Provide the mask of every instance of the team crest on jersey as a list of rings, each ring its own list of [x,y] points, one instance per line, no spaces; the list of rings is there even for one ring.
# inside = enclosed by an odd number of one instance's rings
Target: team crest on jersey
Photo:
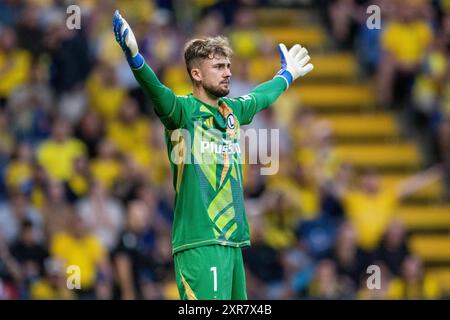
[[[233,114],[229,114],[227,118],[227,124],[228,128],[233,129],[235,128],[235,120]]]

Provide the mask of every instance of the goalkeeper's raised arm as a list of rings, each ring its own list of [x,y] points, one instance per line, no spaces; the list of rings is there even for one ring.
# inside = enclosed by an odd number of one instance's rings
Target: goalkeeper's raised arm
[[[213,38],[195,39],[186,44],[184,55],[186,64],[193,86],[193,96],[210,105],[218,106],[219,99],[228,95],[231,76],[231,66],[230,59],[233,51],[228,47],[226,39],[219,37]],[[181,128],[188,119],[188,112],[185,101],[178,99],[172,91],[161,83],[139,52],[137,41],[131,28],[125,20],[116,9],[113,19],[114,37],[121,47],[132,70],[141,87],[154,104],[157,114],[168,129]],[[281,68],[272,80],[266,82],[256,87],[249,95],[252,99],[237,104],[235,112],[244,116],[242,124],[246,124],[253,118],[253,114],[272,104],[296,79],[305,75],[313,69],[313,65],[309,63],[310,57],[306,48],[296,44],[289,51],[284,44],[279,44],[278,47],[281,59]],[[278,78],[284,80],[284,85],[280,82]]]
[[[241,151],[238,147],[240,142],[240,126],[250,123],[257,112],[269,106],[298,78],[305,75],[313,69],[307,49],[295,44],[289,51],[283,44],[279,45],[281,68],[272,79],[257,86],[248,95],[232,99],[227,97],[230,91],[232,50],[226,38],[218,36],[191,40],[184,47],[184,57],[187,71],[192,83],[192,93],[184,96],[177,96],[160,82],[141,56],[133,33],[127,22],[116,11],[113,21],[115,35],[137,80],[147,95],[154,103],[156,112],[166,128],[166,142],[173,175],[173,185],[176,192],[172,236],[172,252],[174,257],[177,286],[182,299],[246,299],[245,272],[241,248],[250,245],[249,228],[244,204]],[[181,162],[174,158],[174,154],[183,156]],[[173,135],[180,132],[176,128],[182,128],[183,135]]]
[[[168,88],[161,83],[154,72],[145,62],[144,58],[139,52],[137,41],[131,28],[125,19],[120,14],[116,9],[113,18],[113,26],[115,38],[122,49],[136,79],[147,96],[151,99],[154,104],[156,113],[164,124],[169,129],[174,129],[180,127],[185,120],[185,108],[178,106],[178,100],[175,94]]]
[[[310,59],[307,49],[297,44],[295,45],[288,51],[284,44],[279,44],[278,47],[281,59],[281,68],[276,74],[273,79],[258,85],[247,95],[252,99],[236,99],[241,102],[235,109],[236,114],[240,111],[243,114],[241,124],[249,124],[256,113],[273,104],[284,91],[288,89],[291,84],[298,78],[303,76],[313,70],[313,65],[309,63]]]

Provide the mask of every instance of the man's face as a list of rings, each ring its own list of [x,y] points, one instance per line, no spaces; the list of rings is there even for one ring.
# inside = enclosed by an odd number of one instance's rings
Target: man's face
[[[216,56],[212,59],[206,59],[201,62],[199,67],[197,68],[198,72],[197,76],[193,78],[200,82],[205,91],[211,95],[219,98],[228,95],[230,88],[231,68],[230,70],[231,64],[229,58],[221,56]]]
[[[371,194],[376,193],[379,191],[380,187],[380,182],[377,174],[370,172],[371,173],[366,173],[362,178],[362,187],[366,192]]]
[[[70,133],[70,129],[69,124],[64,121],[60,121],[56,123],[55,123],[52,134],[54,139],[59,142],[61,142],[65,140]]]

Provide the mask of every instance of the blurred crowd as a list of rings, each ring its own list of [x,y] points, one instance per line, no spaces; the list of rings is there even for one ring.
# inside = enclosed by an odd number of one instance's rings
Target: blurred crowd
[[[417,138],[420,142],[428,165],[439,162],[445,166],[446,176],[447,198],[450,198],[450,65],[450,2],[446,0],[427,0],[395,1],[379,0],[374,1],[364,0],[320,0],[327,9],[323,11],[323,20],[333,38],[341,49],[355,49],[364,72],[373,77],[377,94],[377,103],[381,109],[397,111],[402,119],[405,135],[411,138]],[[369,28],[376,20],[368,20],[374,13],[379,15],[379,28]],[[366,10],[372,5],[376,5],[379,9]]]
[[[25,0],[2,0],[0,7],[0,299],[178,299],[171,253],[171,229],[174,193],[162,126],[154,114],[151,104],[143,95],[113,37],[111,22],[113,10],[119,9],[133,28],[142,53],[163,83],[178,93],[187,93],[191,90],[181,57],[185,40],[198,36],[226,34],[234,50],[232,96],[246,94],[256,85],[253,61],[257,58],[278,59],[275,45],[258,30],[254,7],[276,1],[153,0],[101,1]],[[439,284],[424,272],[423,262],[409,251],[404,224],[393,217],[401,200],[436,178],[437,172],[431,169],[410,178],[394,189],[381,188],[379,174],[373,170],[358,172],[335,153],[331,126],[287,93],[274,106],[258,114],[250,127],[258,129],[280,128],[280,146],[279,172],[272,176],[260,175],[261,165],[245,165],[245,195],[253,246],[243,250],[247,274],[248,295],[250,299],[331,299],[440,298]],[[366,30],[358,14],[370,2],[337,0],[325,3],[330,35],[344,48],[355,48],[368,75],[377,79],[380,104],[390,108],[401,99],[402,106],[418,114],[436,147],[431,163],[449,163],[450,111],[449,72],[450,14],[446,1],[376,1],[382,8],[383,26],[382,30]],[[378,265],[381,271],[381,290],[369,290],[366,285],[368,265]],[[81,9],[81,29],[68,29],[66,8],[75,2]],[[80,288],[68,289],[71,272],[67,267],[78,266],[81,273]]]

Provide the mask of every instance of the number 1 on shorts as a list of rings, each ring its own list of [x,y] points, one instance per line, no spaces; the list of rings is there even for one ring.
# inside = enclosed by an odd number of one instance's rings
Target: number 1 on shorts
[[[210,271],[213,272],[214,280],[214,292],[217,292],[217,267],[212,267],[211,266]]]

